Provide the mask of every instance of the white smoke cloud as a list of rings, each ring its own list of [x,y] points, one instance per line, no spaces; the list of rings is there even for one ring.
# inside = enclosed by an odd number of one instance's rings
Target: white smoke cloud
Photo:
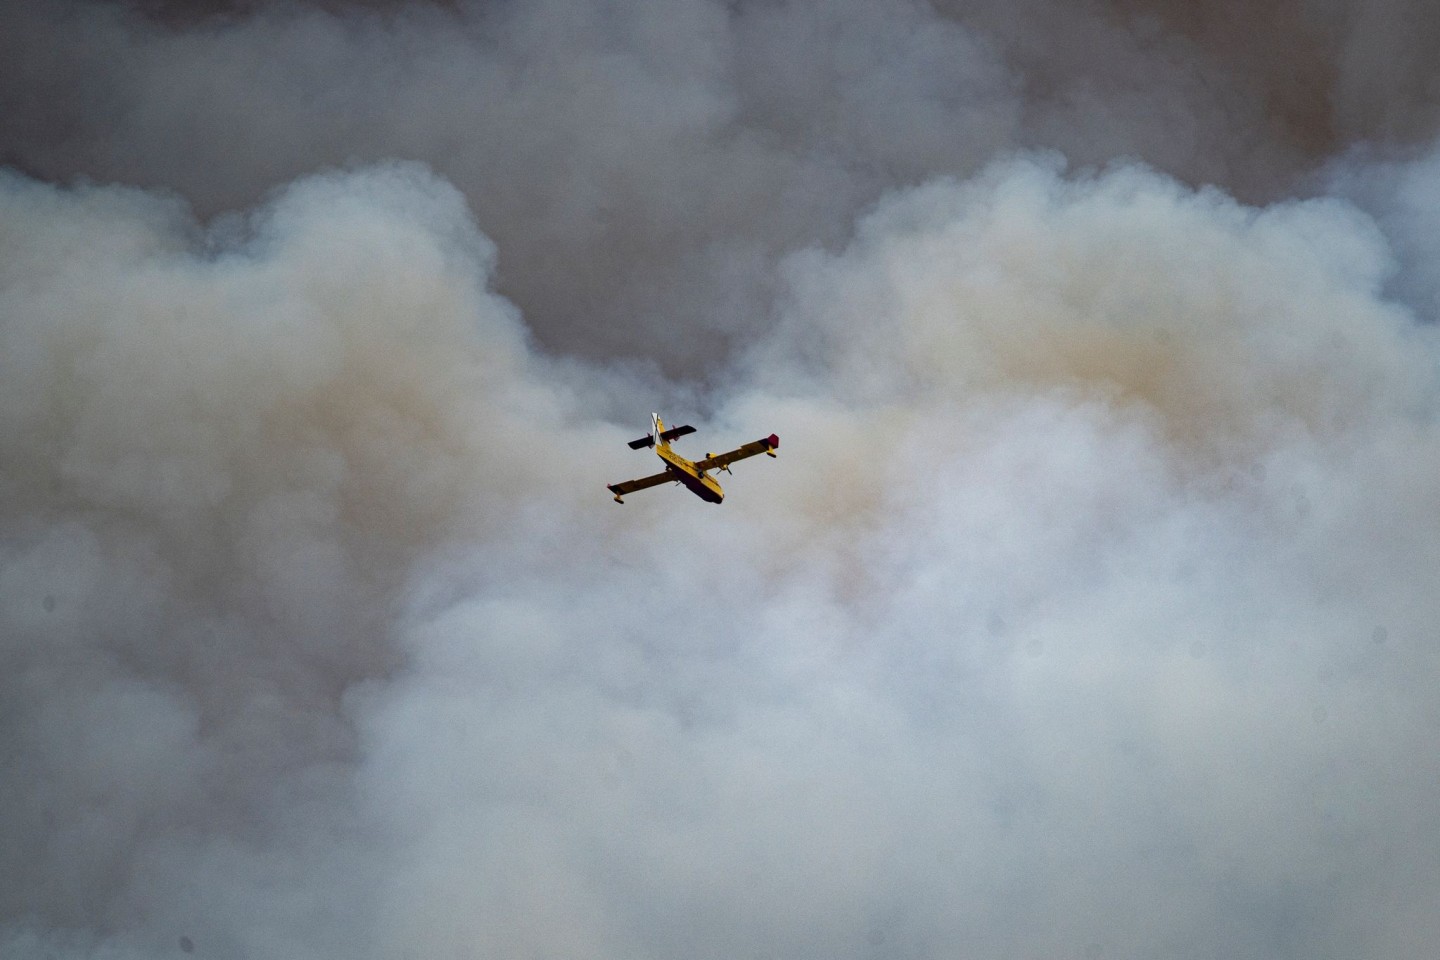
[[[1393,156],[1394,151],[1355,150],[1333,162],[1323,174],[1325,189],[1351,199],[1375,217],[1393,246],[1400,267],[1386,285],[1390,293],[1413,309],[1426,322],[1433,323],[1440,318],[1440,278],[1436,271],[1436,193],[1440,163],[1440,153],[1433,149],[1401,157]]]
[[[453,537],[473,538],[514,524],[512,502],[555,482],[561,450],[533,444],[535,424],[563,424],[572,392],[537,380],[515,310],[484,289],[494,250],[474,229],[458,193],[419,168],[397,166],[298,182],[245,221],[204,232],[174,202],[116,188],[61,191],[12,176],[4,183],[5,533],[6,684],[18,747],[7,778],[7,862],[31,864],[6,887],[5,916],[128,930],[139,912],[161,911],[147,891],[188,886],[185,871],[224,877],[239,859],[237,894],[251,871],[260,890],[277,883],[263,859],[294,873],[284,842],[317,843],[310,830],[344,808],[356,743],[343,703],[347,690],[398,668],[391,613],[411,560]],[[185,899],[229,899],[198,889]],[[290,896],[287,880],[264,899]],[[570,445],[585,453],[583,432]]]
[[[773,265],[799,247],[843,244],[853,219],[887,190],[942,176],[969,177],[999,153],[1023,147],[1060,150],[1076,165],[1137,158],[1189,183],[1212,183],[1253,200],[1275,200],[1328,155],[1360,140],[1411,143],[1433,136],[1433,15],[1421,5],[1376,0],[1359,10],[1295,0],[1258,17],[1250,4],[1145,2],[1120,4],[851,2],[795,3],[648,2],[242,3],[150,4],[151,18],[116,3],[14,4],[0,37],[0,158],[53,181],[83,176],[179,191],[206,216],[250,205],[267,192],[317,169],[398,158],[426,161],[465,193],[486,233],[507,253],[496,287],[521,307],[540,342],[557,352],[610,361],[643,352],[674,378],[720,381],[713,357],[762,334],[777,284]]]
[[[688,511],[664,490],[612,511],[598,483],[631,464],[608,452],[625,434],[585,418],[560,373],[529,353],[515,312],[484,289],[494,252],[469,225],[459,196],[416,167],[323,176],[296,184],[231,233],[200,231],[175,204],[131,192],[7,183],[9,247],[45,251],[7,275],[7,356],[29,356],[6,426],[7,463],[32,463],[33,475],[7,476],[7,684],[15,743],[6,809],[23,875],[7,889],[8,949],[175,951],[182,935],[214,954],[666,956],[683,950],[800,956],[1034,952],[1316,955],[1338,945],[1380,955],[1412,940],[1426,897],[1431,594],[1416,573],[1435,562],[1429,346],[1376,291],[1388,262],[1378,233],[1353,210],[1328,200],[1258,212],[1137,170],[1069,180],[1048,164],[1023,162],[898,196],[865,221],[847,251],[795,260],[787,320],[750,380],[737,383],[716,424],[767,424],[787,437],[784,460],[741,469],[724,511]],[[1402,923],[1368,922],[1383,899]]]
[[[882,12],[770,5],[728,13],[702,4],[598,11],[530,3],[489,19],[428,8],[383,16],[266,9],[228,24],[158,29],[83,9],[67,56],[96,51],[126,21],[143,90],[110,150],[83,121],[73,162],[109,178],[129,148],[136,180],[169,192],[0,176],[0,929],[3,957],[952,957],[1415,957],[1437,943],[1435,823],[1437,483],[1435,337],[1427,322],[1426,211],[1435,163],[1348,161],[1327,197],[1252,205],[1132,162],[1070,170],[1062,152],[985,161],[1065,114],[1046,93],[1014,88],[1015,40],[1001,27],[898,4]],[[653,404],[700,427],[689,452],[780,433],[780,459],[738,464],[721,509],[664,486],[614,506],[602,488],[654,462],[625,448]],[[284,83],[248,60],[260,38],[338,97],[337,76],[389,78],[352,92],[368,141],[274,108]],[[1093,65],[1099,87],[1154,72],[1156,101],[1188,105],[1199,95],[1157,60],[1222,72],[1202,37],[1182,42],[1156,27],[1154,60],[1096,21],[1087,27],[1133,56]],[[496,293],[507,277],[625,303],[658,263],[650,315],[553,326]],[[222,102],[238,70],[271,145],[224,140],[210,121],[187,149],[166,154],[174,98]],[[362,159],[430,138],[469,109],[474,130],[533,135],[527,147],[464,133],[454,169],[393,162],[331,166],[347,142]],[[669,386],[649,363],[656,318],[668,313],[674,343],[719,325],[710,384]],[[1126,154],[1153,129],[1132,101],[1098,96],[1132,124],[1061,144],[1084,164]],[[477,75],[519,84],[486,104],[430,109],[417,91],[471,91]],[[700,301],[729,288],[769,322],[731,328]],[[715,246],[656,260],[682,210]],[[204,70],[164,68],[185,51],[216,72],[214,90],[144,85]],[[601,341],[634,344],[625,363],[585,357]],[[698,255],[714,272],[675,285]],[[455,44],[422,57],[406,38]],[[541,325],[568,359],[536,345]]]

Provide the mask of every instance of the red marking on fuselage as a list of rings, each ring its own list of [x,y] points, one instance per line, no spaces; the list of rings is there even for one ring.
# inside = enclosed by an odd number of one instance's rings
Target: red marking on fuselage
[[[705,501],[718,504],[723,501],[723,493],[718,494],[699,479],[684,471],[672,468],[672,472],[685,487]]]

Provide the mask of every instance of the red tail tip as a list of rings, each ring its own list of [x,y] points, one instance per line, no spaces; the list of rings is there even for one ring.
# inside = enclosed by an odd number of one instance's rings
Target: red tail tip
[[[778,448],[779,442],[778,435],[772,434],[765,440],[772,449]]]

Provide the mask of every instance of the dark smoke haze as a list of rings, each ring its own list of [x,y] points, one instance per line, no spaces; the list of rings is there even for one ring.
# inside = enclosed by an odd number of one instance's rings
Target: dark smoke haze
[[[723,2],[707,0],[152,3],[11,3],[0,14],[0,739],[0,953],[8,958],[856,958],[1411,958],[1440,946],[1440,431],[1439,12],[1419,2]],[[698,426],[689,454],[779,432],[782,457],[739,465],[719,509],[666,486],[613,506],[602,486],[654,466],[625,448],[654,408]]]

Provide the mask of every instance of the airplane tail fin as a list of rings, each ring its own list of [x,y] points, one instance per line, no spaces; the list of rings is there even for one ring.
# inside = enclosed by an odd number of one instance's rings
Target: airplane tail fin
[[[663,421],[657,413],[652,413],[651,432],[646,436],[633,441],[628,444],[631,449],[638,449],[657,446],[668,447],[669,443],[678,437],[690,434],[695,432],[695,427],[688,425],[684,425],[666,430]]]
[[[669,440],[663,436],[663,422],[657,413],[652,413],[651,429],[648,435],[629,442],[628,446],[632,449],[641,449],[655,446],[657,442],[664,444]]]

